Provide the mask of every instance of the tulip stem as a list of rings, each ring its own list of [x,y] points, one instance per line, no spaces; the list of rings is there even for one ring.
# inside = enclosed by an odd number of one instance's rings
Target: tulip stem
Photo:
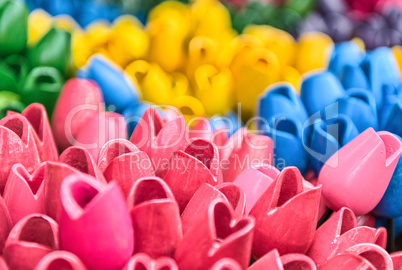
[[[386,248],[389,253],[391,253],[395,251],[395,245],[394,228],[394,222],[393,218],[389,218],[388,220],[387,218],[387,246]]]

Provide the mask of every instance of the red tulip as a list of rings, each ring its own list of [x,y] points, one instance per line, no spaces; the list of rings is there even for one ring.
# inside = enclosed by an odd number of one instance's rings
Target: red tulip
[[[242,128],[230,137],[221,152],[222,158],[228,163],[222,166],[223,178],[225,182],[232,182],[239,176],[241,172],[258,164],[264,163],[265,164],[273,164],[273,140],[267,136],[251,134],[246,128]]]
[[[354,212],[347,208],[343,208],[335,213],[323,224],[317,229],[311,246],[307,254],[309,256],[315,261],[318,266],[323,264],[330,259],[350,247],[362,243],[374,243],[379,245],[385,249],[387,234],[385,228],[376,229],[364,226],[358,226]]]
[[[154,170],[151,161],[146,153],[140,150],[133,144],[129,141],[124,139],[116,139],[108,142],[103,146],[100,152],[98,161],[99,167],[108,182],[116,180],[122,190],[125,197],[127,197],[133,185],[139,178],[149,176],[154,176]]]
[[[12,166],[16,163],[21,163],[26,168],[29,173],[32,173],[40,163],[40,158],[34,137],[36,136],[34,130],[25,117],[19,114],[12,114],[0,120],[0,139],[1,143],[0,148],[0,155],[2,158],[2,164],[0,170],[0,193],[3,194],[7,179]]]
[[[128,203],[131,215],[134,230],[135,246],[134,253],[145,253],[154,258],[158,258],[164,256],[172,257],[177,246],[183,235],[180,217],[179,209],[174,197],[167,184],[161,179],[157,177],[145,177],[139,179],[135,182],[128,198]]]
[[[98,167],[96,163],[93,158],[87,150],[81,147],[71,146],[63,151],[59,158],[59,162],[67,164],[81,172],[93,176],[101,182],[106,183],[105,177],[102,172]]]
[[[21,219],[29,214],[38,213],[44,214],[44,182],[46,163],[41,163],[31,176],[22,164],[17,163],[11,169],[5,189],[3,197],[6,205],[10,212],[10,216],[13,224],[15,224]]]
[[[88,80],[75,78],[69,80],[65,83],[56,103],[52,117],[52,126],[55,138],[58,146],[62,150],[72,145],[73,141],[84,126],[86,126],[92,118],[100,112],[104,111],[103,97],[100,89],[95,82]]]
[[[58,226],[56,222],[48,216],[40,214],[32,214],[20,220],[12,229],[7,239],[3,252],[4,257],[10,269],[33,269],[45,255],[59,248],[58,235]]]
[[[221,259],[226,258],[232,259],[238,263],[243,269],[247,268],[250,259],[254,226],[254,219],[251,217],[244,217],[238,220],[233,219],[233,211],[230,206],[225,200],[218,198],[213,201],[209,206],[207,211],[199,216],[199,218],[194,222],[177,247],[174,257],[180,270],[187,270],[208,269]]]
[[[184,151],[178,151],[174,152],[170,160],[169,166],[163,179],[164,179],[171,189],[179,205],[181,213],[183,212],[186,206],[195,192],[204,182],[214,186],[215,185],[222,182],[222,177],[219,162],[219,153],[216,147],[211,143],[203,139],[195,139],[186,147]]]
[[[61,186],[61,192],[62,212],[60,218],[60,243],[61,249],[74,253],[80,258],[89,269],[120,269],[126,264],[133,252],[134,246],[134,235],[131,221],[125,200],[116,182],[111,182],[107,185],[103,184],[91,176],[74,174],[66,177]]]
[[[24,109],[24,111],[20,114],[27,119],[34,131],[34,136],[33,137],[35,141],[41,161],[57,161],[58,155],[57,149],[49,122],[48,117],[46,110],[42,104],[36,103],[32,103]],[[9,111],[7,115],[17,114],[15,112]]]
[[[251,210],[250,215],[255,217],[256,221],[256,227],[253,244],[253,253],[256,257],[260,257],[272,250],[276,248],[281,255],[289,253],[306,253],[312,243],[317,223],[319,204],[321,196],[321,187],[314,187],[308,190],[303,190],[303,179],[298,169],[294,167],[286,167],[278,176],[275,183],[270,186],[260,198]]]
[[[155,108],[149,107],[145,112],[138,123],[129,140],[136,145],[140,150],[146,152],[151,159],[156,170],[156,175],[161,176],[166,168],[170,157],[173,152],[182,149],[185,144],[187,129],[185,122],[184,117],[181,115],[169,121],[164,121]]]

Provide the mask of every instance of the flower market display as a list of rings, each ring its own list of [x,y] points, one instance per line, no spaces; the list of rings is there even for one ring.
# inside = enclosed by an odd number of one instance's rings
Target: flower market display
[[[0,0],[0,269],[70,269],[191,270],[374,269],[383,270],[402,269],[402,60],[401,3],[393,0],[241,1],[196,0],[192,1],[28,1]]]

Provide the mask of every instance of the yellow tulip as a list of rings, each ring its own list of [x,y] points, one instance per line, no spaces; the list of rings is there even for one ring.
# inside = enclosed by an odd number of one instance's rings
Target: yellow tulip
[[[110,36],[111,32],[111,30],[109,25],[107,21],[100,20],[94,22],[87,26],[86,30],[86,34],[88,39],[93,47],[101,47],[105,48]]]
[[[207,113],[211,116],[217,114],[223,114],[232,108],[234,99],[233,95],[232,82],[232,76],[230,70],[226,68],[222,70],[219,70],[215,67],[211,65],[203,65],[198,68],[195,72],[196,96],[201,102],[204,106]]]
[[[237,101],[241,103],[241,109],[243,120],[245,120],[253,116],[257,97],[271,84],[278,81],[280,78],[280,68],[278,59],[274,53],[265,48],[257,48],[255,49],[245,51],[241,57],[237,58],[242,61],[234,61],[231,68],[234,80],[234,89],[237,97]]]
[[[48,32],[52,25],[52,17],[45,11],[41,9],[35,9],[29,14],[28,21],[28,46],[32,46],[33,45],[38,41]]]
[[[71,43],[71,48],[72,52],[71,56],[73,65],[75,69],[77,69],[83,66],[85,66],[89,58],[93,53],[88,37],[87,37],[85,32],[81,31],[75,31],[72,36]]]
[[[185,118],[186,122],[189,122],[193,117],[204,116],[206,115],[205,110],[202,103],[196,98],[191,96],[185,95],[184,95],[176,97],[172,102],[171,105],[175,106],[183,115]]]
[[[318,69],[326,69],[328,65],[329,59],[332,52],[333,46],[333,42],[330,37],[325,34],[316,32],[311,32],[305,33],[299,38],[299,40],[296,63],[295,66],[301,74],[307,73],[306,72]]]
[[[185,42],[190,32],[190,15],[188,7],[181,3],[174,1],[167,1],[155,7],[150,13],[148,18],[147,31],[150,37],[149,56],[150,61],[158,63],[163,69],[169,72],[175,71],[182,67],[185,61]]]
[[[149,42],[149,38],[142,25],[134,16],[129,15],[121,16],[115,20],[113,25],[108,44],[108,51],[112,58],[119,64],[124,67],[129,63],[135,60],[140,59],[145,59],[148,54]]]
[[[236,61],[243,56],[245,51],[249,51],[258,48],[262,48],[263,45],[260,39],[254,36],[242,34],[233,39],[231,43],[224,49],[219,53],[217,61],[217,66],[222,67],[226,67],[230,66],[235,61]]]
[[[154,103],[164,105],[171,104],[173,99],[180,95],[184,95],[188,93],[188,79],[182,74],[177,72],[170,74],[166,73],[158,64],[149,62],[142,60],[137,60],[127,66],[126,71],[131,77],[140,89],[144,100]]]
[[[172,101],[173,96],[172,89],[172,84],[171,80],[168,75],[161,69],[159,65],[147,62],[143,60],[138,60],[127,66],[126,71],[134,80],[141,91],[144,100],[147,101],[158,104],[167,104]]]
[[[287,66],[282,69],[281,78],[283,81],[288,82],[293,85],[294,88],[299,95],[300,93],[300,89],[301,85],[302,77],[299,71],[293,67],[291,66]]]
[[[245,34],[258,37],[262,42],[265,47],[274,53],[277,57],[279,62],[282,67],[286,66],[293,65],[296,47],[296,43],[293,37],[288,33],[279,29],[266,25],[250,25],[245,28],[243,32]]]
[[[171,72],[172,87],[172,91],[174,94],[174,96],[188,95],[189,93],[189,82],[187,77],[183,74],[179,72],[173,72],[172,74]]]
[[[187,72],[187,73],[190,78],[193,78],[195,70],[200,66],[204,64],[211,64],[215,62],[218,54],[218,48],[216,42],[212,39],[208,37],[202,36],[196,36],[190,40],[188,48]]]
[[[194,26],[194,31],[195,35],[207,36],[213,39],[219,45],[223,46],[230,42],[234,38],[236,34],[231,25],[231,21],[229,12],[220,1],[214,0],[204,0],[200,1],[196,1],[191,7],[191,11],[192,19]]]

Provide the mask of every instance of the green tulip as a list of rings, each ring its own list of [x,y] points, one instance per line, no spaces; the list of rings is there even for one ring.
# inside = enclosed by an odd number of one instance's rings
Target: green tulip
[[[291,0],[286,3],[286,7],[295,11],[301,16],[303,17],[307,15],[314,7],[316,2],[316,0]]]
[[[25,106],[25,105],[20,102],[20,98],[18,94],[12,92],[6,91],[0,91],[0,119],[6,116],[7,112],[8,111],[12,111],[20,113],[24,110]]]
[[[51,28],[48,33],[43,36],[33,47],[28,49],[28,57],[33,67],[40,66],[46,66],[53,67],[57,69],[64,74],[67,70],[69,63],[70,52],[71,42],[71,35],[67,31],[55,28]]]
[[[27,42],[27,23],[28,13],[26,8],[22,1],[8,0],[0,0],[0,55],[1,57],[12,54],[21,52],[25,49]]]
[[[54,67],[36,67],[30,72],[26,78],[24,85],[22,89],[21,97],[22,101],[26,104],[34,103],[35,102],[42,103],[45,107],[49,116],[51,116],[55,104],[64,83],[62,74]]]
[[[21,55],[13,54],[0,61],[0,91],[4,90],[13,92],[20,93],[23,83],[29,71],[29,66],[27,61],[25,57]]]

